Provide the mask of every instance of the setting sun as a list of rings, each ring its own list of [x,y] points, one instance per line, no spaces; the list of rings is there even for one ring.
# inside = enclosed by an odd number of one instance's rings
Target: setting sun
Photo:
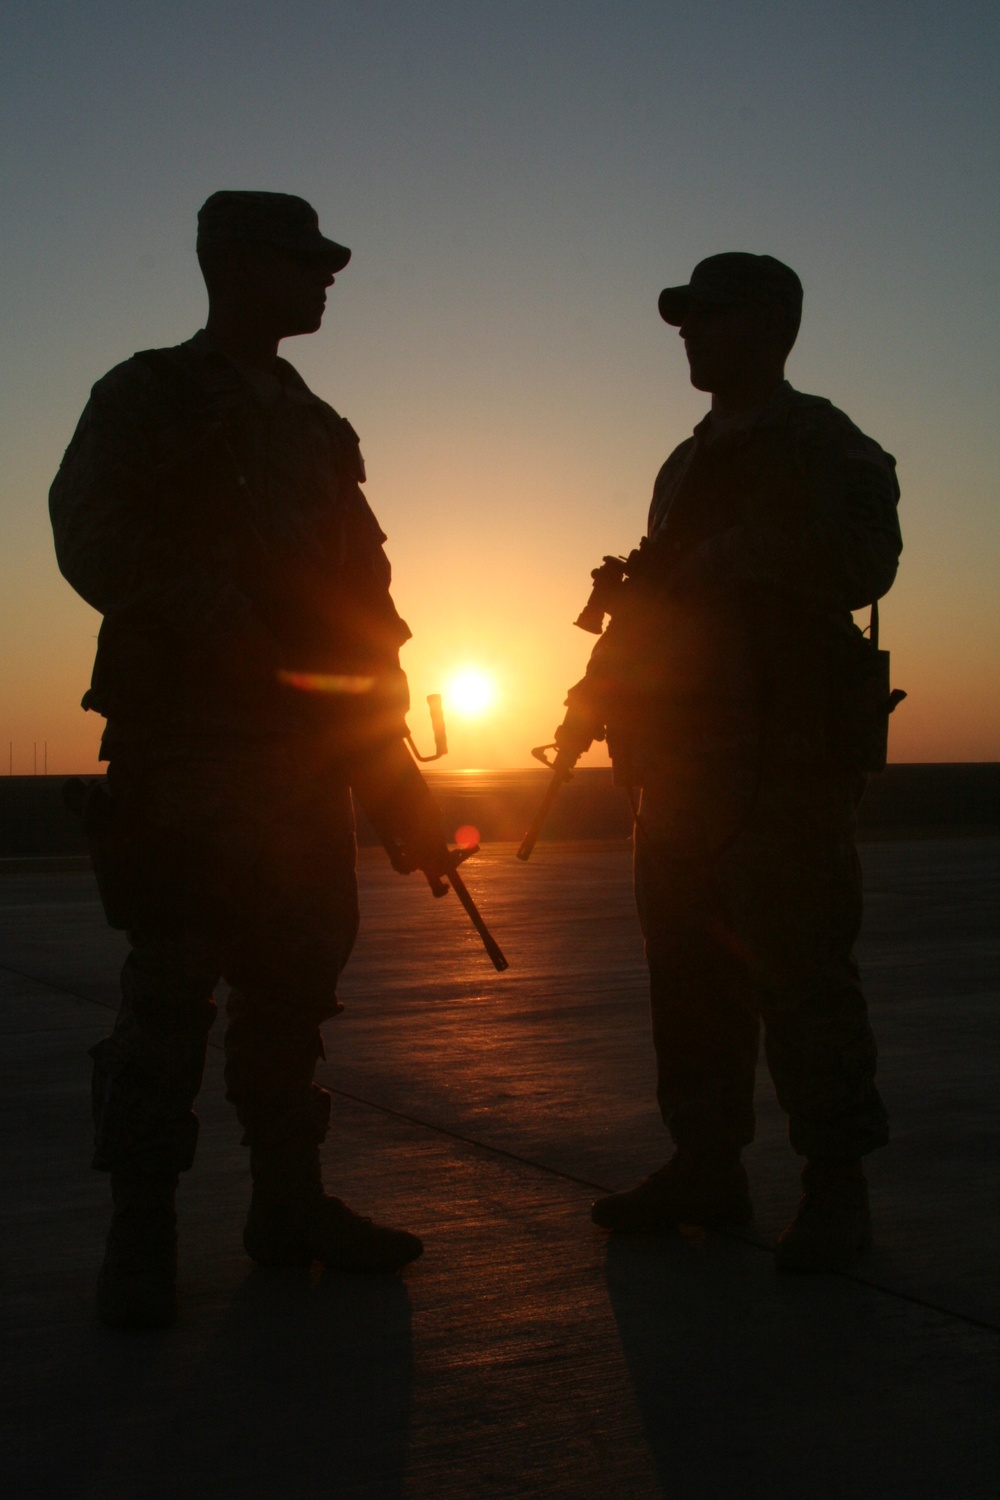
[[[448,685],[446,695],[449,708],[461,716],[471,718],[480,717],[493,706],[496,696],[494,683],[488,675],[476,668],[469,667],[461,670],[452,677]]]

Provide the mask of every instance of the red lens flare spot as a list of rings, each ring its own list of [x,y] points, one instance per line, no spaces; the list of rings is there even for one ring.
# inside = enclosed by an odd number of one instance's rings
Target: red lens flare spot
[[[454,835],[454,842],[460,849],[471,849],[480,843],[480,832],[474,825],[463,825],[457,829]]]

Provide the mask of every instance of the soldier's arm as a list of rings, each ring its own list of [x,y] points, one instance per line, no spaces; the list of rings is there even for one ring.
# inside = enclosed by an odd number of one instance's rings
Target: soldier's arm
[[[187,634],[211,628],[228,629],[247,616],[250,602],[230,576],[217,548],[192,543],[193,531],[177,527],[177,508],[187,501],[184,440],[159,408],[151,379],[130,362],[113,371],[96,385],[50,491],[49,504],[59,568],[76,591],[105,616],[130,610]]]
[[[784,527],[742,523],[710,539],[685,566],[679,583],[704,583],[721,586],[744,583],[761,585],[808,601],[810,607],[857,610],[885,594],[893,583],[902,546],[897,514],[899,492],[893,459],[855,428],[837,428],[802,445],[798,455],[803,481],[804,513]]]

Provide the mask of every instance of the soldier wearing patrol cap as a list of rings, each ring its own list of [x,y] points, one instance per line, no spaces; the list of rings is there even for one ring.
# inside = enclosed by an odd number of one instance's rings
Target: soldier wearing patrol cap
[[[853,837],[855,808],[870,768],[854,740],[856,679],[871,656],[851,615],[881,597],[894,581],[900,549],[894,460],[826,400],[794,391],[783,369],[799,328],[803,291],[797,274],[773,257],[732,251],[699,262],[688,283],[661,292],[659,312],[681,334],[694,387],[711,394],[711,411],[662,466],[654,486],[646,534],[584,679],[571,692],[558,743],[574,754],[606,731],[618,781],[643,788],[636,828],[636,892],[650,975],[658,1102],[676,1150],[667,1163],[639,1185],[594,1203],[594,1222],[616,1231],[746,1223],[752,1212],[741,1152],[754,1135],[753,1091],[760,1022],[764,1023],[767,1059],[795,1151],[805,1157],[802,1202],[777,1251],[778,1266],[790,1270],[843,1269],[869,1243],[871,1222],[861,1159],[887,1140],[886,1115],[875,1084],[876,1051],[852,950],[861,918],[861,889]]]
[[[351,251],[321,234],[315,210],[301,198],[272,192],[213,193],[198,215],[197,253],[210,296],[207,326],[184,344],[138,353],[97,382],[50,493],[58,565],[75,589],[104,616],[91,687],[83,704],[107,718],[101,754],[109,763],[107,785],[91,785],[83,809],[108,918],[129,932],[120,1011],[112,1034],[94,1047],[95,1167],[110,1173],[114,1213],[98,1290],[100,1317],[117,1326],[154,1326],[175,1316],[175,1187],[193,1159],[198,1126],[191,1107],[199,1089],[219,978],[227,980],[226,1084],[250,1149],[254,1191],[244,1237],[248,1254],[264,1265],[323,1263],[346,1271],[395,1271],[421,1253],[417,1237],[362,1218],[322,1188],[319,1154],[330,1114],[330,1095],[312,1082],[323,1045],[319,1026],[340,1010],[335,985],[352,947],[358,922],[351,787],[372,798],[401,765],[408,693],[397,653],[410,633],[393,606],[383,534],[361,491],[365,475],[357,435],[276,352],[281,339],[319,329],[328,291]],[[426,793],[397,799],[410,866],[436,870],[442,844],[433,804]]]

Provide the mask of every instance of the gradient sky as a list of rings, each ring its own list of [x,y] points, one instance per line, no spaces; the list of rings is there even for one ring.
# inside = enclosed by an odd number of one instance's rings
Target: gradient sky
[[[92,768],[102,721],[76,707],[88,678],[98,618],[60,579],[52,555],[45,494],[94,379],[136,349],[177,342],[202,325],[206,303],[193,252],[196,208],[218,187],[295,191],[315,204],[325,231],[354,248],[318,336],[285,342],[282,351],[363,436],[369,499],[388,534],[397,602],[416,637],[405,649],[418,740],[429,739],[421,700],[467,662],[496,674],[496,712],[475,724],[452,719],[450,767],[520,765],[557,724],[566,687],[583,673],[590,639],[571,627],[601,556],[637,544],[658,464],[703,414],[706,399],[690,388],[681,342],[658,318],[655,299],[705,255],[734,248],[774,254],[797,268],[805,287],[805,320],[787,372],[794,385],[829,397],[898,458],[905,551],[899,579],[881,613],[895,681],[911,694],[893,720],[893,760],[1000,760],[997,456],[998,374],[998,13],[992,1],[622,0],[163,0],[9,1],[0,8],[6,83],[0,103],[3,449],[0,562],[5,618],[0,660],[2,768],[27,773],[47,741],[49,772]]]

